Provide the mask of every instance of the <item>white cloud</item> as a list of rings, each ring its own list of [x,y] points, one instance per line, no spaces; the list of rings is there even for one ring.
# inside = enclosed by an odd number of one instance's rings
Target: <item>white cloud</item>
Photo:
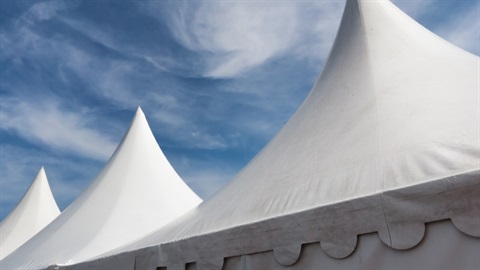
[[[318,68],[328,54],[337,30],[345,1],[284,1],[274,4],[270,2],[212,1],[204,1],[193,4],[189,2],[180,4],[175,11],[169,13],[168,23],[177,40],[189,49],[207,53],[209,57],[207,70],[203,71],[205,76],[216,78],[227,78],[236,77],[255,68],[260,66],[272,58],[284,56],[288,54],[308,60],[314,66]],[[438,32],[452,42],[472,51],[478,51],[478,9],[472,9],[470,13],[465,16],[456,16],[460,20],[453,22],[452,27],[443,27]],[[408,0],[394,0],[395,4],[406,13],[417,19],[432,13],[435,8],[435,0],[412,1]],[[154,2],[142,9],[157,17],[160,13]]]
[[[58,11],[63,9],[66,7],[65,6],[64,2],[58,1],[49,1],[47,2],[42,2],[34,4],[30,9],[29,12],[33,15],[39,20],[48,20],[57,14]]]
[[[63,73],[63,69],[68,69],[72,71],[94,90],[93,93],[105,98],[110,102],[121,106],[125,108],[133,109],[141,104],[141,98],[135,96],[129,84],[126,80],[131,75],[135,73],[134,69],[131,63],[116,60],[106,59],[99,59],[84,51],[69,44],[58,42],[43,41],[50,42],[51,49],[56,48],[61,52],[62,64],[59,71]]]
[[[284,1],[273,4],[269,2],[213,1],[205,1],[200,3],[179,5],[176,11],[169,13],[168,23],[177,40],[189,49],[206,53],[210,56],[207,69],[203,74],[208,77],[219,78],[229,78],[238,76],[263,64],[270,59],[289,53],[301,57],[320,55],[319,57],[314,57],[315,61],[327,54],[334,37],[340,18],[341,11],[344,5],[343,1],[311,2],[294,2]],[[158,11],[154,7],[154,2],[143,9],[153,16],[158,16]]]
[[[292,3],[280,3],[276,5],[244,2],[240,3],[233,3],[207,2],[197,11],[192,31],[201,48],[217,52],[220,56],[205,74],[212,77],[232,77],[256,66],[281,53],[292,45],[296,41],[298,13],[297,6]]]
[[[179,128],[184,125],[186,124],[186,120],[180,115],[172,112],[165,109],[159,109],[153,113],[152,112],[151,117],[156,120],[163,124],[167,125],[171,127]]]
[[[84,114],[61,109],[59,105],[54,102],[44,102],[40,104],[36,101],[29,102],[16,100],[11,98],[4,98],[0,112],[1,129],[14,132],[28,140],[37,143],[41,143],[54,149],[100,160],[106,160],[114,151],[116,144],[109,139],[94,128],[90,127],[88,119]]]
[[[110,102],[125,108],[133,109],[141,104],[141,98],[134,95],[134,89],[131,89],[128,80],[132,75],[139,74],[132,66],[136,63],[105,57],[99,57],[78,45],[60,35],[53,38],[34,32],[25,19],[18,19],[15,28],[4,30],[1,36],[0,48],[2,51],[2,57],[14,59],[15,63],[22,63],[22,59],[33,59],[40,63],[44,60],[53,62],[54,60],[57,65],[58,76],[65,82],[67,81],[66,71],[72,72],[82,80],[82,82],[90,88],[91,93],[99,96]],[[95,35],[90,38],[99,38],[99,43],[106,42],[107,47],[108,35],[102,35],[100,31],[94,31]],[[41,4],[50,2],[42,2]]]
[[[294,54],[303,59],[306,59],[317,68],[326,59],[333,44],[340,22],[345,3],[344,1],[338,1],[314,2],[297,3],[302,6],[299,14],[301,23],[298,32],[299,37],[294,48],[291,48]]]
[[[74,84],[79,79],[89,90],[91,94],[101,98],[105,101],[125,109],[133,109],[140,105],[146,108],[155,107],[149,116],[162,124],[161,129],[163,134],[177,141],[187,147],[203,149],[222,149],[227,147],[224,139],[217,135],[211,134],[200,128],[188,118],[193,109],[184,105],[180,106],[178,98],[181,94],[176,90],[171,88],[177,85],[162,85],[161,81],[156,84],[156,88],[149,91],[134,88],[137,79],[143,75],[136,68],[140,66],[137,62],[133,61],[104,58],[99,58],[67,41],[60,39],[49,39],[32,32],[28,27],[21,26],[19,33],[11,32],[4,36],[3,47],[7,48],[8,57],[14,58],[18,55],[44,59],[57,59],[57,67],[58,75],[65,83]],[[8,128],[17,132],[27,133],[27,125],[17,124]],[[44,114],[50,112],[51,120],[60,120],[53,118],[62,114],[55,115],[53,111],[46,110]],[[76,77],[69,83],[67,73],[74,73]],[[60,145],[60,140],[55,147],[63,150],[67,145]],[[24,113],[29,114],[34,110],[40,110],[37,106]],[[87,146],[85,151],[90,151],[96,149],[95,144],[91,150]],[[93,154],[98,158],[101,154]],[[27,107],[26,102],[22,106]],[[103,35],[108,40],[107,35]],[[43,137],[43,141],[48,139]]]
[[[0,35],[1,39],[0,46],[2,53],[2,58],[9,58],[9,57],[18,59],[23,56],[27,53],[32,52],[32,50],[36,50],[40,41],[41,41],[41,37],[24,27],[14,29],[13,31],[4,31]]]
[[[31,6],[23,16],[23,18],[33,23],[35,21],[42,21],[49,20],[56,16],[60,11],[75,8],[80,3],[77,1],[69,1],[54,0],[48,1],[38,2]]]
[[[96,70],[97,74],[90,73],[94,86],[110,101],[113,101],[128,108],[134,108],[141,104],[141,99],[138,95],[133,93],[133,89],[130,88],[131,84],[127,82],[126,78],[134,72],[132,66],[128,63],[117,61],[109,61],[104,71]]]

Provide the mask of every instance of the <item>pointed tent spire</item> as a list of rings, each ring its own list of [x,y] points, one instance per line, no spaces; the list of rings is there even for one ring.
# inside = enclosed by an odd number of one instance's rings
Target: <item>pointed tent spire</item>
[[[144,114],[139,107],[122,141],[102,171],[88,188],[52,223],[19,249],[6,258],[3,262],[3,266],[40,268],[55,264],[67,264],[83,261],[132,241],[164,225],[199,204],[201,200],[182,180],[172,167],[159,147],[149,127]]]
[[[0,260],[12,252],[33,236],[47,225],[59,215],[60,211],[56,203],[51,191],[43,165],[34,179],[31,185],[20,201],[8,216],[4,218],[0,224]]]
[[[410,18],[389,1],[364,1],[348,0],[337,36],[321,76],[300,108],[270,143],[228,184],[198,208],[153,234],[115,252],[121,252],[200,235],[352,199],[477,170],[480,163],[480,137],[478,64],[479,58],[452,45],[430,32]]]

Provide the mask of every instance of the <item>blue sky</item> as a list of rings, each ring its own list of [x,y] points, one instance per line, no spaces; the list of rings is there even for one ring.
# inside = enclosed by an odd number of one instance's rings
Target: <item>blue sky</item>
[[[6,216],[21,198],[41,166],[45,167],[55,197],[62,210],[82,192],[99,172],[123,136],[137,107],[141,106],[162,149],[181,177],[203,198],[207,198],[240,170],[276,133],[300,105],[317,78],[330,49],[338,27],[345,1],[41,1],[1,0],[0,8],[0,219]],[[480,5],[478,0],[456,1],[431,0],[417,1],[395,0],[395,4],[438,35],[476,55],[480,54]]]

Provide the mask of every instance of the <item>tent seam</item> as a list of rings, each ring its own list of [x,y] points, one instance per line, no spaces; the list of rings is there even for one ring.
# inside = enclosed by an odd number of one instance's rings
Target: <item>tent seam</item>
[[[362,28],[364,32],[364,41],[367,48],[366,52],[366,56],[368,61],[369,73],[370,78],[374,95],[373,100],[375,115],[375,127],[376,143],[378,148],[379,156],[377,163],[378,164],[377,171],[377,177],[379,177],[380,185],[380,203],[388,235],[390,245],[393,246],[387,217],[385,211],[383,199],[384,185],[384,178],[382,170],[383,166],[383,160],[382,156],[383,151],[381,135],[380,130],[378,107],[377,100],[377,89],[375,79],[375,75],[373,72],[373,63],[370,52],[370,48],[369,37],[367,29],[365,20],[363,14],[360,10],[362,6],[359,1],[355,1],[360,12],[359,11],[360,20],[362,24]]]

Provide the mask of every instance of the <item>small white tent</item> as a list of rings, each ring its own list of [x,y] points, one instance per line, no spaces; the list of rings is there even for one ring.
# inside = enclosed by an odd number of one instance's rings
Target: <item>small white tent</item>
[[[36,269],[55,264],[70,264],[88,259],[132,241],[175,219],[200,203],[201,199],[186,185],[171,166],[158,145],[142,111],[139,107],[129,128],[120,144],[102,171],[91,185],[56,219],[48,226],[1,262],[3,269]]]
[[[42,229],[59,215],[60,211],[52,194],[44,168],[42,167],[33,181],[33,182],[21,200],[8,216],[4,218],[0,224],[0,260],[5,257],[16,249]]]
[[[439,269],[480,269],[480,145],[479,58],[452,45],[433,34],[414,21],[387,0],[348,0],[335,42],[321,76],[301,107],[277,135],[231,182],[212,197],[192,211],[154,233],[97,260],[78,265],[72,269],[99,269],[112,267],[126,269],[283,269],[288,266],[292,269],[368,269],[422,268]]]

